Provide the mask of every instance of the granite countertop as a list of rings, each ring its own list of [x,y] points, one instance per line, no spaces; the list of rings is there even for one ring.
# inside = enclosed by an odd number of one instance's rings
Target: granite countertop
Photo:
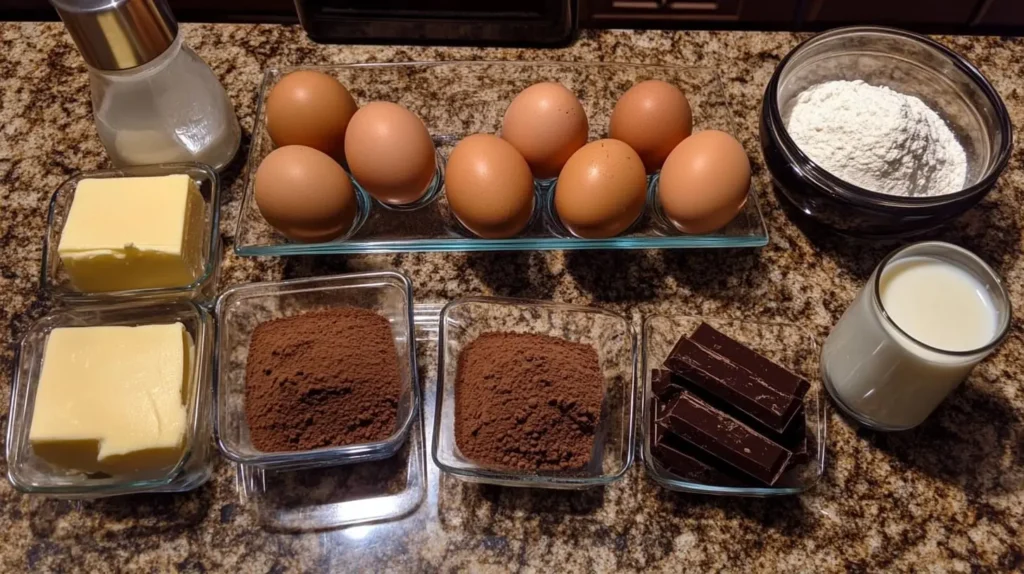
[[[262,527],[251,507],[239,501],[233,467],[220,461],[209,484],[187,495],[135,497],[88,502],[51,500],[22,495],[0,480],[0,571],[315,571],[322,570],[509,571],[739,571],[1024,570],[1024,343],[1020,318],[1007,341],[920,429],[889,436],[863,431],[831,412],[827,472],[814,490],[802,496],[771,500],[704,497],[663,492],[636,465],[620,483],[576,494],[473,486],[439,474],[428,458],[427,498],[410,516],[396,522],[311,533],[283,533]],[[762,91],[779,59],[802,38],[788,33],[670,32],[592,32],[562,51],[328,46],[312,44],[297,26],[185,25],[185,38],[224,81],[247,133],[251,129],[262,70],[269,65],[455,59],[618,61],[708,66],[718,70],[737,119],[738,135],[750,154],[772,243],[761,250],[402,255],[244,260],[230,254],[241,183],[241,161],[225,177],[231,200],[222,221],[226,244],[221,286],[258,279],[397,267],[412,278],[418,300],[439,302],[470,294],[501,294],[597,305],[638,317],[658,310],[721,317],[754,317],[798,323],[823,339],[889,245],[866,244],[800,230],[786,218],[771,190],[758,145],[757,121]],[[15,340],[50,307],[36,295],[47,199],[70,174],[108,165],[92,122],[85,66],[59,24],[0,23],[0,267],[0,387],[4,392],[4,428]],[[1024,310],[1024,270],[1020,213],[1024,200],[1024,157],[1017,151],[993,194],[937,237],[963,245],[992,263],[1006,279],[1016,308]],[[943,37],[942,41],[976,63],[1004,98],[1016,127],[1024,124],[1024,40],[984,37]],[[420,347],[420,379],[433,382],[435,347]]]

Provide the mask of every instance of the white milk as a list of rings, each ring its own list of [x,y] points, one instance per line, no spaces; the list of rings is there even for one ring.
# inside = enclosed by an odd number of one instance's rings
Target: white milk
[[[996,335],[997,315],[991,298],[983,285],[970,273],[950,263],[927,257],[909,257],[890,264],[883,272],[879,290],[882,306],[898,327],[921,343],[945,351],[962,352],[976,350],[988,344]]]
[[[968,252],[947,244],[931,242],[910,246],[894,256],[885,267],[877,287],[881,306],[893,321],[884,318],[874,296],[877,269],[825,342],[822,353],[822,370],[826,385],[843,409],[866,425],[882,430],[903,430],[919,425],[991,350],[988,346],[1001,335],[1000,326],[1004,321],[1003,313],[1009,313],[1008,299],[993,271]],[[966,254],[989,273],[1003,304],[995,304],[991,290],[977,277],[978,267],[967,268],[944,258],[914,255],[920,245],[954,250],[956,255]]]

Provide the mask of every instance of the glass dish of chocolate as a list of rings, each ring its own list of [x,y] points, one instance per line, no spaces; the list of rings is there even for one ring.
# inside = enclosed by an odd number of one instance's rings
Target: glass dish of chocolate
[[[800,493],[814,485],[823,473],[826,441],[825,403],[816,377],[818,350],[813,335],[794,324],[655,315],[646,318],[643,329],[641,451],[648,474],[666,489],[699,493],[744,496],[774,496]]]
[[[420,402],[413,333],[411,284],[407,277],[395,272],[372,272],[239,285],[226,290],[217,300],[218,348],[215,432],[219,448],[231,462],[268,468],[307,468],[365,462],[392,457],[402,446],[411,429]]]
[[[632,462],[633,446],[636,342],[633,328],[623,316],[601,309],[544,302],[480,297],[454,301],[445,307],[440,317],[438,379],[432,455],[436,464],[444,471],[468,481],[513,486],[576,489],[608,484],[622,477]]]

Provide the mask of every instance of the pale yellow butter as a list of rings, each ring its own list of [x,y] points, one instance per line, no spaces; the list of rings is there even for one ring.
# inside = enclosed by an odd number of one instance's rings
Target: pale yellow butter
[[[178,287],[192,284],[202,274],[205,224],[205,202],[194,181],[187,174],[156,177],[85,179],[78,183],[58,247],[58,254],[75,289],[87,292],[105,292],[132,289]]]
[[[191,375],[194,346],[190,335],[181,323],[132,327],[108,326],[53,329],[48,337],[35,402],[29,437],[34,453],[55,465],[90,472],[103,472],[114,475],[158,470],[172,467],[182,457],[187,424],[185,403]]]

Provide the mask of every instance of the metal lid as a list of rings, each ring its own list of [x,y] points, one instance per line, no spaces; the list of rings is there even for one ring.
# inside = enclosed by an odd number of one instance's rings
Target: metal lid
[[[178,25],[165,0],[51,0],[87,64],[96,69],[111,71],[130,69],[144,64],[158,57],[175,41]]]

